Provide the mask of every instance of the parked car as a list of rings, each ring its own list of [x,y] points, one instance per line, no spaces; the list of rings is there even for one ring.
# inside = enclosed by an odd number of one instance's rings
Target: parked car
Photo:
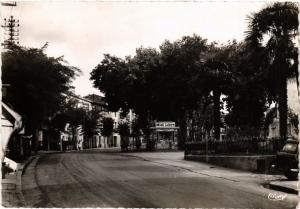
[[[298,156],[299,152],[298,147],[299,141],[291,138],[289,138],[286,142],[282,149],[282,150],[277,153],[276,158],[275,165],[271,166],[276,168],[276,170],[283,171],[286,177],[290,180],[296,180],[298,177],[298,173],[299,169],[298,166],[299,160]]]

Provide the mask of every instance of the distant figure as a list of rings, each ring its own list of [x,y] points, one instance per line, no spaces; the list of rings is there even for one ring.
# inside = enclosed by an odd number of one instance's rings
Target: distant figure
[[[82,150],[83,140],[81,137],[78,137],[77,146],[77,150]]]

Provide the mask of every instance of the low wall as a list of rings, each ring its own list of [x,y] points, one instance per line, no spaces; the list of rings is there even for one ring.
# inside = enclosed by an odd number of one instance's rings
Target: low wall
[[[271,166],[273,163],[275,159],[275,155],[266,155],[244,156],[239,156],[217,155],[207,155],[209,156],[201,155],[185,155],[184,158],[186,160],[191,160],[196,161],[205,162],[225,167],[244,170],[247,171],[256,171],[262,173],[269,173],[270,171]]]

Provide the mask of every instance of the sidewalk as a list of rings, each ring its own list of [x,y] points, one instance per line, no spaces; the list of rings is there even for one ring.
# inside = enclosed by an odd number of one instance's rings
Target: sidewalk
[[[21,207],[25,205],[24,202],[21,191],[20,186],[21,186],[17,179],[17,177],[18,173],[16,171],[15,173],[9,174],[8,174],[4,180],[3,178],[1,183],[2,189],[2,206],[5,207]]]
[[[256,182],[261,185],[269,189],[280,191],[293,194],[298,194],[297,181],[288,181],[285,176],[281,175],[262,174],[241,170],[229,168],[224,167],[203,162],[192,161],[188,161],[184,160],[184,153],[179,151],[177,152],[150,152],[128,153],[121,153],[128,156],[141,158],[144,160],[176,167],[207,175],[240,181],[250,182]]]
[[[24,207],[26,204],[24,198],[22,194],[22,176],[23,172],[26,168],[26,167],[35,157],[36,156],[31,156],[25,161],[19,164],[18,169],[16,172],[11,172],[13,173],[6,174],[5,178],[1,180],[1,186],[2,196],[1,203],[3,207]]]

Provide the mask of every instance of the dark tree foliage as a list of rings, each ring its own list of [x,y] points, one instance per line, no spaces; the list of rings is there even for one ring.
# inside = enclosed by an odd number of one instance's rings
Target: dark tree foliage
[[[94,107],[92,110],[88,110],[82,107],[78,107],[77,100],[69,97],[64,103],[63,107],[52,118],[49,122],[49,126],[51,130],[56,131],[66,131],[65,129],[67,124],[72,133],[73,137],[73,143],[76,148],[76,140],[75,136],[79,127],[83,128],[81,130],[85,137],[89,138],[94,135],[98,135],[99,131],[98,126],[100,121],[101,115],[100,111]]]
[[[160,119],[180,120],[183,121],[187,110],[194,109],[197,104],[198,98],[197,92],[193,91],[189,84],[191,81],[197,74],[200,68],[199,61],[207,50],[207,41],[198,36],[194,35],[193,37],[185,36],[173,43],[166,41],[160,46],[161,54],[161,67],[159,72],[156,76],[159,83],[156,88],[157,101],[158,99],[156,112],[158,113],[156,117]]]
[[[214,129],[214,137],[219,140],[220,136],[220,127],[223,126],[221,122],[221,113],[220,111],[223,105],[221,100],[221,95],[228,95],[232,87],[236,83],[237,75],[233,71],[233,65],[234,63],[233,56],[237,47],[237,44],[234,40],[233,43],[228,43],[228,45],[223,46],[219,47],[214,44],[211,44],[207,53],[206,54],[203,67],[201,71],[200,70],[199,82],[202,86],[198,86],[203,89],[206,95],[208,95],[212,92],[213,107]]]
[[[101,119],[101,115],[100,111],[94,108],[91,110],[86,112],[84,119],[83,125],[83,129],[84,133],[88,138],[94,136],[92,135],[96,135],[100,134],[98,129],[99,121],[100,117]]]
[[[65,99],[64,104],[60,110],[60,111],[55,114],[49,122],[49,126],[50,130],[55,131],[68,131],[64,129],[66,128],[71,129],[71,131],[73,136],[72,140],[74,148],[76,145],[75,135],[80,125],[84,131],[85,132],[86,125],[85,124],[86,119],[88,115],[88,112],[83,108],[79,108],[78,109],[76,100],[72,99]]]
[[[288,113],[287,98],[287,79],[291,77],[296,77],[298,86],[299,86],[298,75],[298,50],[293,42],[298,33],[298,15],[299,11],[297,3],[287,2],[277,2],[266,7],[265,8],[249,17],[249,27],[246,39],[250,46],[256,49],[263,49],[265,53],[264,53],[267,63],[263,76],[265,77],[266,87],[270,99],[277,102],[278,104],[280,119],[280,133],[281,137],[286,138],[287,132],[287,117]],[[265,65],[264,61],[261,65]]]
[[[87,111],[83,108],[78,108],[75,100],[71,99],[64,103],[64,105],[59,112],[58,111],[55,115],[51,120],[50,123],[51,127],[55,130],[63,131],[67,123],[69,124],[69,125],[72,129],[76,129],[79,125],[83,125],[87,116]]]
[[[149,114],[153,115],[154,106],[158,102],[155,98],[155,92],[154,88],[156,87],[156,82],[158,71],[160,67],[159,60],[160,59],[159,54],[155,49],[149,48],[145,48],[141,47],[141,48],[136,49],[136,55],[131,58],[127,58],[128,62],[128,66],[130,71],[129,78],[131,86],[131,94],[129,99],[131,102],[131,106],[134,110],[140,117],[140,122],[148,120],[150,116]],[[146,123],[143,124],[146,125]]]
[[[225,104],[229,112],[225,119],[226,125],[237,130],[242,130],[249,135],[259,136],[263,123],[264,113],[271,101],[278,101],[281,121],[285,121],[283,113],[286,108],[286,79],[297,75],[297,49],[293,43],[293,39],[297,33],[298,21],[296,17],[298,13],[298,7],[293,3],[276,3],[249,17],[249,28],[245,43],[228,42],[225,46],[214,43],[208,44],[206,40],[196,35],[192,36],[185,36],[174,42],[166,41],[160,45],[159,51],[151,48],[137,48],[135,56],[122,59],[107,54],[102,61],[91,73],[91,79],[96,87],[105,92],[110,111],[122,109],[125,114],[131,108],[138,115],[140,126],[146,136],[150,131],[150,121],[159,120],[169,120],[176,121],[180,127],[179,140],[179,145],[184,145],[188,123],[194,123],[208,134],[213,123],[215,138],[219,138],[221,126],[223,122],[221,110]],[[264,47],[265,33],[269,35]]]
[[[101,134],[106,137],[108,137],[112,135],[114,128],[114,120],[111,118],[105,117],[102,122],[103,124],[103,129],[101,130]]]
[[[118,124],[118,131],[120,135],[121,139],[121,147],[122,151],[125,150],[129,149],[128,148],[129,143],[130,129],[128,122],[123,122]]]
[[[45,46],[40,49],[32,48],[27,48],[19,46],[15,46],[7,51],[2,53],[2,80],[4,84],[10,84],[5,102],[9,103],[14,109],[26,118],[26,133],[34,135],[35,128],[40,128],[43,122],[47,121],[51,117],[58,111],[60,110],[65,99],[64,93],[68,93],[72,89],[71,82],[80,71],[77,68],[66,65],[64,60],[60,57],[58,58],[48,57],[44,52]]]
[[[128,57],[124,60],[110,55],[106,55],[99,65],[92,71],[91,78],[95,87],[100,89],[105,92],[106,100],[111,111],[117,110],[121,108],[124,111],[128,111],[131,107],[139,117],[139,121],[142,125],[144,133],[148,134],[149,124],[149,120],[172,120],[177,121],[182,128],[182,136],[179,138],[184,140],[186,127],[185,121],[186,119],[186,110],[191,109],[196,105],[197,98],[191,88],[187,85],[193,78],[197,72],[199,67],[198,62],[201,56],[207,49],[206,40],[195,35],[191,37],[187,36],[173,43],[166,41],[160,46],[160,52],[150,48],[137,48],[135,57]]]
[[[137,137],[142,135],[142,131],[141,133],[142,129],[140,122],[139,124],[138,118],[136,118],[132,121],[131,125],[132,131],[131,135],[134,137]]]
[[[126,122],[121,122],[123,123],[118,124],[118,131],[121,136],[130,136],[130,131],[129,124]]]
[[[134,119],[131,123],[131,131],[132,129],[131,135],[134,139],[135,141],[135,145],[137,150],[139,150],[141,146],[141,138],[139,138],[143,135],[142,128],[141,124],[139,122],[138,117]]]
[[[128,68],[125,61],[117,57],[106,54],[105,53],[104,58],[98,66],[92,71],[91,76],[91,80],[93,81],[93,85],[97,88],[101,89],[101,91],[105,92],[105,99],[108,105],[108,110],[115,112],[121,108],[127,110],[128,110],[128,102],[127,95],[131,91],[127,89],[130,88],[128,77],[129,76],[128,72]]]
[[[254,51],[253,48],[248,47],[245,43],[240,43],[237,47],[231,60],[232,64],[232,70],[235,74],[235,82],[231,85],[229,87],[228,95],[225,100],[227,103],[227,108],[229,113],[226,117],[226,124],[235,129],[241,135],[259,136],[264,116],[264,112],[266,111],[267,105],[264,83],[264,79],[262,77],[263,68],[261,64],[263,59],[263,53],[258,50]],[[240,131],[244,130],[243,133]]]

